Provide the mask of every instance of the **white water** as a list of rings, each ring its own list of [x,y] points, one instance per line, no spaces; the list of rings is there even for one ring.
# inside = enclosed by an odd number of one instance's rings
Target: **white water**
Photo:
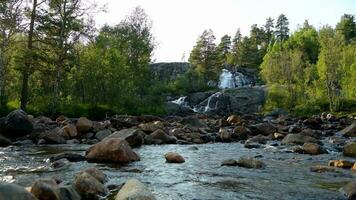
[[[220,73],[219,82],[219,88],[222,89],[226,89],[240,87],[250,84],[250,82],[247,77],[243,74],[239,72],[232,73],[232,72],[226,69],[223,69],[221,75]]]
[[[171,101],[172,103],[182,106],[188,103],[185,101],[187,97],[188,96],[183,96],[175,100]]]

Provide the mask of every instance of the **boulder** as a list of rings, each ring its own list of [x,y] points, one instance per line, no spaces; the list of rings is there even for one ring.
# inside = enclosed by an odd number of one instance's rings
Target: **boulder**
[[[11,141],[10,140],[6,138],[1,135],[0,136],[0,147],[6,147],[10,145],[11,143]]]
[[[325,153],[325,151],[319,144],[313,143],[304,143],[302,147],[304,153],[314,155],[316,155]]]
[[[76,175],[74,179],[73,186],[83,199],[98,199],[98,196],[104,196],[109,193],[108,192],[107,188],[98,180],[87,172],[82,172],[77,175]]]
[[[76,127],[79,133],[85,133],[90,131],[93,127],[93,122],[85,117],[80,117],[77,122],[76,125]]]
[[[73,187],[74,186],[60,186],[59,191],[60,189],[60,194],[61,200],[81,200],[81,196],[78,193]]]
[[[66,125],[59,130],[59,133],[63,138],[68,139],[72,138],[77,137],[78,133],[76,126],[72,124],[68,124]]]
[[[189,125],[196,128],[208,128],[208,126],[203,122],[195,116],[189,116],[184,118],[179,122],[185,125]]]
[[[125,140],[118,138],[108,138],[90,147],[86,152],[86,158],[88,161],[97,162],[103,162],[122,163],[126,163],[134,161],[138,161],[140,159],[138,155],[132,150],[128,142]]]
[[[349,169],[353,167],[354,164],[355,163],[347,160],[330,160],[328,164],[329,166],[342,168]]]
[[[344,196],[346,196],[348,200],[352,200],[356,199],[356,181],[352,181],[348,183],[342,188],[342,192],[344,193]]]
[[[156,199],[150,190],[142,183],[136,179],[129,179],[120,190],[116,196],[115,200],[154,200]]]
[[[356,161],[351,169],[354,171],[356,171]]]
[[[42,139],[46,140],[45,141],[45,143],[50,144],[65,144],[66,142],[66,140],[55,130],[53,130],[49,132],[46,132]]]
[[[150,134],[150,137],[151,135],[152,139],[157,140],[161,140],[163,143],[168,144],[172,144],[176,143],[176,138],[165,133],[163,130],[159,129]]]
[[[236,126],[233,131],[232,135],[231,135],[233,139],[243,140],[247,139],[250,134],[251,136],[251,130],[244,126]]]
[[[305,143],[319,143],[319,141],[318,140],[314,138],[309,136],[305,136],[300,134],[289,134],[285,136],[281,143],[284,144],[298,144],[303,145]]]
[[[226,121],[231,125],[236,125],[241,123],[241,118],[239,116],[235,115],[232,115],[228,117]]]
[[[63,158],[64,159],[60,159],[55,161],[51,163],[51,167],[55,169],[61,168],[69,165],[69,161],[67,159]]]
[[[18,185],[12,183],[8,183],[0,181],[0,199],[3,200],[37,200],[37,198],[35,197],[28,191],[24,188]]]
[[[218,133],[221,140],[221,141],[226,142],[230,142],[231,140],[231,134],[224,128],[220,128],[219,131],[219,133]]]
[[[58,154],[55,155],[50,157],[50,162],[54,162],[54,161],[62,159],[66,159],[71,162],[74,162],[85,161],[85,157],[79,154],[67,152]]]
[[[262,161],[252,158],[240,158],[237,162],[237,166],[247,168],[261,169],[265,167],[265,165]]]
[[[165,130],[164,125],[161,121],[154,121],[156,122],[152,122],[140,124],[139,125],[138,127],[143,131],[149,133],[151,133],[159,129]]]
[[[221,164],[221,166],[237,166],[237,161],[233,159],[227,159],[229,160],[224,160]]]
[[[171,152],[169,152],[164,155],[167,163],[184,163],[185,161],[185,160],[182,156],[177,153]]]
[[[272,124],[268,123],[262,123],[255,125],[256,130],[257,128],[257,134],[261,134],[267,136],[272,134],[276,132],[277,131],[276,126],[275,128]]]
[[[105,174],[100,170],[96,168],[92,167],[93,168],[88,168],[78,173],[79,176],[84,173],[86,173],[92,176],[100,182],[104,184],[107,180],[107,175]]]
[[[356,157],[356,142],[353,142],[346,144],[343,149],[343,155],[346,156],[352,157]]]
[[[6,137],[11,138],[15,138],[22,137],[32,132],[33,128],[33,125],[30,119],[26,113],[23,110],[20,109],[13,111],[6,116],[4,120],[0,126],[0,132]]]
[[[117,131],[102,140],[104,140],[113,138],[117,138],[122,139],[127,141],[131,147],[138,147],[142,145],[144,141],[145,132],[144,134],[141,130],[133,128],[128,128],[130,129],[123,129],[119,131]]]
[[[60,192],[59,187],[55,180],[53,179],[38,179],[32,184],[31,188],[31,192],[34,196],[40,200],[61,200],[60,196]]]
[[[356,137],[356,121],[354,121],[351,125],[336,133],[336,135],[341,135],[345,137]]]
[[[100,131],[99,131],[95,134],[95,138],[99,140],[100,141],[112,134],[112,133],[109,129],[105,129]]]

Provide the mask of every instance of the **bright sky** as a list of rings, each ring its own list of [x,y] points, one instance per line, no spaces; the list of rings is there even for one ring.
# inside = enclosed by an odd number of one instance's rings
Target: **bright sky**
[[[183,55],[185,54],[185,62],[188,58],[191,50],[200,34],[206,29],[212,29],[216,37],[218,42],[224,34],[234,35],[237,29],[240,28],[243,35],[248,35],[251,24],[263,25],[266,18],[270,16],[275,19],[283,12],[288,18],[290,23],[290,29],[294,30],[307,19],[313,25],[318,28],[325,24],[333,26],[339,21],[341,16],[345,13],[356,15],[356,0],[99,0],[96,1],[107,5],[107,12],[98,14],[95,18],[96,22],[99,27],[104,24],[114,25],[118,23],[137,6],[141,6],[146,12],[153,22],[153,33],[158,44],[154,54],[154,60],[158,62],[183,61]]]

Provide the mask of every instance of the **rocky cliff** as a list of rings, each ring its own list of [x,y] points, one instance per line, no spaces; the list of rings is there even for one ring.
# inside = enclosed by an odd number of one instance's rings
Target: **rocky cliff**
[[[185,62],[171,62],[169,63],[154,63],[150,65],[150,67],[154,76],[159,80],[162,81],[170,81],[175,80],[181,75],[185,73],[189,69],[190,65],[189,63]]]

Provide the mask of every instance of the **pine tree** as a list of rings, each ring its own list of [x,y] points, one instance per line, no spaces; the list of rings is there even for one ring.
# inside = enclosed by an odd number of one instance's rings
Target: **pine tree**
[[[278,17],[275,28],[275,33],[277,41],[282,42],[288,39],[289,37],[289,22],[287,18],[284,14],[282,14]]]

